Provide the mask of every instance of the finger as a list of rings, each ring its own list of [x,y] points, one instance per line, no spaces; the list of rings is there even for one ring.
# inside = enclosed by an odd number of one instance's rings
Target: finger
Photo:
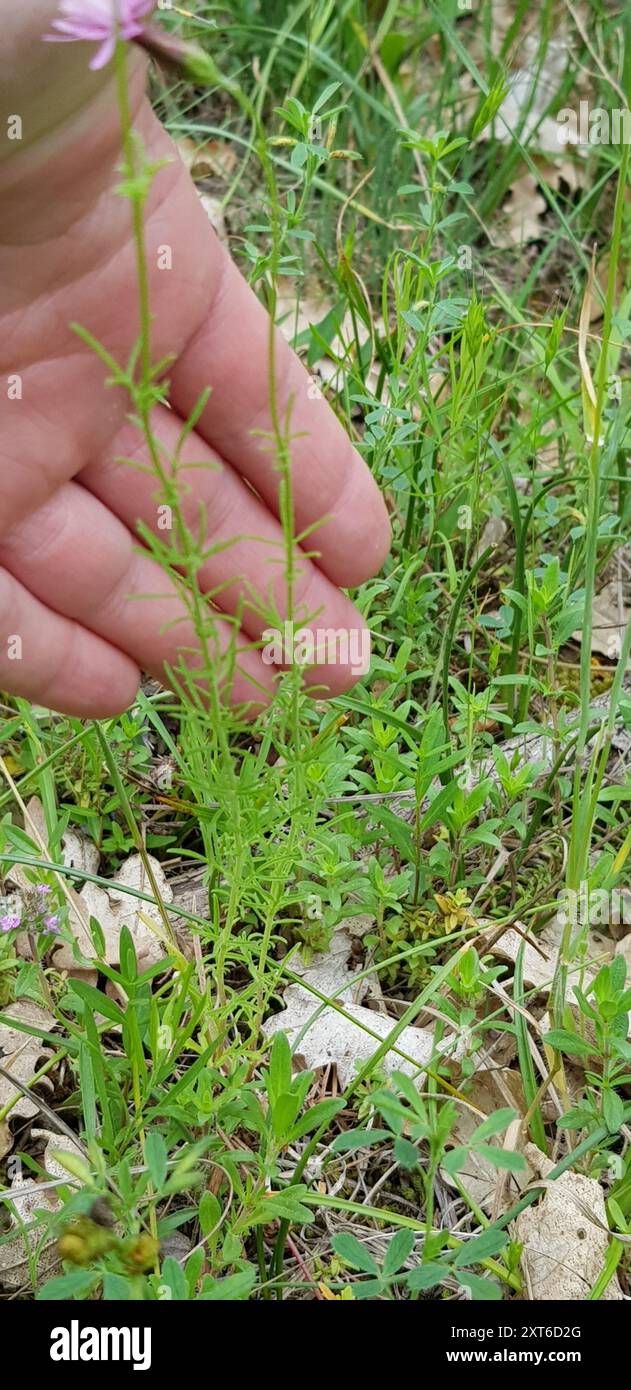
[[[268,315],[225,251],[221,275],[207,318],[183,352],[171,374],[171,402],[180,415],[187,417],[206,388],[211,387],[210,398],[196,429],[217,452],[247,478],[272,510],[278,512],[279,484],[278,447],[269,436],[272,429],[269,393],[270,336]],[[354,449],[343,428],[278,330],[274,342],[277,419],[290,422],[293,500],[298,534],[322,520],[308,546],[319,554],[321,565],[333,582],[350,588],[380,570],[390,546],[390,528],[384,501],[365,463]]]
[[[92,114],[95,130],[79,126],[50,165],[58,206],[69,209],[67,230],[55,226],[53,236],[41,222],[40,182],[30,192],[28,238],[24,228],[24,190],[18,182],[5,201],[6,236],[0,248],[0,264],[4,309],[11,329],[0,346],[0,374],[6,373],[19,395],[5,400],[0,392],[0,430],[4,455],[0,472],[0,513],[8,526],[102,452],[120,424],[125,408],[124,391],[104,389],[107,372],[92,350],[80,343],[69,325],[80,322],[121,362],[126,362],[137,335],[135,266],[126,208],[113,192],[119,149],[111,126],[96,102]],[[175,162],[160,171],[150,192],[145,229],[154,361],[171,352],[180,357],[173,371],[173,402],[185,416],[208,385],[213,391],[199,427],[209,443],[252,482],[271,508],[278,510],[278,461],[253,431],[270,429],[268,316],[221,246],[202,211],[197,194],[173,146],[145,104],[137,124],[152,160],[173,156]],[[329,516],[314,538],[331,581],[351,586],[379,569],[390,543],[386,509],[372,478],[325,401],[314,397],[308,376],[283,339],[277,333],[275,375],[279,418],[289,413],[293,441],[291,450],[296,522],[299,531]]]
[[[69,145],[53,173],[76,217],[72,227],[73,257],[67,257],[69,234],[46,238],[45,229],[36,228],[39,255],[34,263],[32,244],[25,245],[22,224],[0,251],[0,270],[13,289],[5,307],[13,322],[10,352],[2,366],[19,384],[20,397],[0,402],[0,415],[6,423],[5,465],[0,473],[0,510],[9,525],[105,448],[124,411],[124,392],[112,391],[104,401],[105,370],[92,351],[78,342],[69,325],[79,321],[121,362],[126,360],[137,333],[134,259],[124,207],[104,186],[111,181],[116,154],[109,129],[102,156],[86,168],[86,138]],[[251,480],[271,507],[277,509],[279,478],[274,462],[252,430],[269,428],[267,315],[217,241],[180,161],[160,171],[152,189],[145,231],[153,321],[152,333],[154,359],[172,351],[181,355],[173,374],[174,401],[185,414],[208,384],[214,389],[201,425],[208,441]],[[300,530],[331,514],[316,536],[324,567],[335,583],[355,584],[379,567],[388,548],[389,530],[385,509],[373,480],[326,403],[310,396],[309,378],[282,338],[277,334],[276,383],[281,417],[293,399],[290,428],[303,434],[292,446],[296,523]],[[173,146],[145,107],[138,123],[152,158],[173,153]],[[85,196],[77,209],[77,187],[84,178],[95,205]],[[46,359],[41,361],[41,343],[46,344]],[[73,400],[71,419],[65,406]]]
[[[187,666],[200,666],[200,644],[193,625],[170,579],[149,555],[137,550],[129,529],[86,489],[74,482],[59,490],[40,510],[14,528],[0,546],[0,561],[55,609],[74,618],[129,653],[142,669],[164,678],[166,666],[175,667],[182,656]],[[274,689],[276,660],[287,663],[292,659],[291,641],[282,630],[279,640],[261,652],[253,649],[246,636],[235,631],[235,626],[216,618],[213,624],[215,636],[207,638],[208,655],[218,672],[226,654],[237,649],[237,669],[230,673],[232,702],[250,704],[253,711],[267,700]],[[323,695],[345,691],[369,665],[369,639],[359,615],[348,605],[354,620],[349,638],[345,628],[335,629],[318,621],[313,649],[322,641],[324,664],[306,672],[306,683]],[[129,478],[139,476],[129,467]],[[349,602],[335,591],[340,601]],[[316,636],[324,631],[324,641]]]
[[[139,682],[140,671],[130,658],[78,624],[50,610],[11,574],[0,567],[0,689],[68,715],[85,718],[105,718],[120,714],[134,701]]]
[[[177,672],[182,664],[203,676],[204,667],[211,666],[222,692],[235,703],[261,707],[274,690],[274,673],[258,653],[237,640],[236,628],[220,618],[211,623],[210,606],[205,640],[201,639],[172,581],[147,554],[137,552],[130,531],[81,485],[72,482],[60,488],[46,504],[13,528],[0,545],[0,563],[58,614],[70,618],[129,655],[141,669],[162,679],[168,666]]]
[[[175,475],[183,518],[195,537],[203,524],[202,546],[208,555],[199,572],[199,583],[226,613],[238,614],[243,628],[254,640],[286,619],[288,612],[287,556],[281,525],[241,478],[198,437],[190,435],[182,446]],[[350,601],[298,547],[293,549],[292,606],[294,625],[314,633],[340,632],[337,656],[330,669],[310,673],[310,683],[322,682],[335,694],[348,687],[354,676],[367,669],[370,642],[362,617]],[[81,481],[133,530],[139,520],[158,535],[167,528],[170,542],[176,546],[169,506],[164,505],[155,476],[146,470],[150,460],[144,441],[137,445],[137,434],[129,425],[115,441],[121,457],[129,459],[132,448],[136,468],[114,456],[81,472]],[[170,470],[183,424],[173,412],[160,407],[153,415],[153,428],[162,445],[162,465]],[[314,646],[334,654],[332,643],[315,639]]]
[[[73,325],[81,325],[120,364],[127,363],[139,333],[137,270],[128,203],[115,192],[120,180],[120,126],[113,89],[108,85],[82,115],[4,166],[0,157],[0,364],[0,519],[4,528],[25,516],[106,447],[124,420],[130,403],[126,390],[106,385],[112,374],[93,348],[81,340]],[[167,156],[169,162],[157,172],[147,200],[144,230],[152,314],[152,349],[154,362],[181,351],[206,314],[216,279],[213,233],[181,160],[146,103],[136,125],[151,162]],[[161,257],[173,251],[173,267],[163,272]],[[48,61],[59,52],[48,46]],[[40,197],[44,180],[48,198]]]

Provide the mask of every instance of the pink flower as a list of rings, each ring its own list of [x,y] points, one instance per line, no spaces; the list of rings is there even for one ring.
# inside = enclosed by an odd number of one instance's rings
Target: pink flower
[[[20,917],[9,914],[0,918],[0,928],[3,932],[7,933],[20,927]]]
[[[52,914],[44,917],[44,926],[51,932],[55,934],[59,932],[59,923],[60,919],[58,914]]]
[[[100,47],[90,63],[90,68],[94,70],[103,68],[111,59],[114,53],[117,37],[127,40],[137,38],[142,32],[142,24],[138,22],[153,11],[157,0],[60,0],[58,17],[53,21],[53,29],[57,32],[43,36],[46,41],[57,42],[89,41],[99,43]]]

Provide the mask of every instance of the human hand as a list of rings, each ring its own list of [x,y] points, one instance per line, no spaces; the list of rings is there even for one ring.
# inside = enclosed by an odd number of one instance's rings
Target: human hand
[[[133,534],[139,520],[157,531],[162,514],[155,476],[120,459],[148,462],[145,440],[128,418],[126,392],[105,385],[106,368],[69,326],[80,323],[123,364],[139,335],[135,262],[128,202],[117,194],[122,149],[112,71],[89,72],[89,44],[44,45],[57,7],[53,0],[24,0],[4,15],[0,78],[8,120],[0,133],[0,688],[74,715],[97,717],[120,712],[133,701],[142,670],[163,677],[165,664],[176,667],[183,651],[194,666],[198,642],[175,586]],[[193,532],[205,506],[208,547],[221,547],[200,567],[199,585],[227,615],[239,613],[243,646],[230,696],[237,701],[257,701],[274,687],[275,671],[252,646],[268,623],[262,613],[271,595],[282,616],[285,587],[281,525],[278,520],[279,474],[263,437],[269,429],[268,316],[217,239],[181,160],[145,99],[145,58],[130,48],[130,96],[136,129],[151,161],[170,160],[155,176],[147,208],[145,238],[149,271],[153,361],[173,353],[168,405],[156,407],[153,429],[172,454],[183,423],[208,385],[212,395],[183,451],[181,505]],[[314,614],[311,628],[363,630],[363,620],[337,585],[354,586],[380,569],[389,545],[389,521],[378,489],[327,403],[309,391],[310,378],[278,334],[275,377],[281,418],[291,401],[292,471],[296,534],[326,518],[306,542],[318,563],[297,550],[294,620]],[[337,694],[355,678],[346,664],[311,670],[308,683]],[[227,645],[232,627],[219,621],[219,640]],[[171,269],[159,268],[167,246]]]

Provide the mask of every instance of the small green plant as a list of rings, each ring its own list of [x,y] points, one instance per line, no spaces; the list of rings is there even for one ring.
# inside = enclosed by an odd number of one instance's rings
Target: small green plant
[[[563,1054],[581,1059],[586,1066],[585,1079],[587,1089],[583,1101],[562,1116],[559,1123],[563,1128],[596,1130],[603,1122],[609,1135],[617,1136],[625,1117],[625,1106],[617,1088],[629,1084],[629,1065],[631,1061],[631,1045],[627,1040],[629,1010],[631,1006],[631,990],[625,986],[627,962],[618,954],[612,962],[601,967],[588,990],[574,986],[578,1010],[578,1029],[568,1026],[550,1031],[545,1038],[546,1045]],[[567,1024],[572,1023],[571,1011],[566,1010]]]
[[[391,1285],[402,1282],[415,1293],[435,1287],[451,1274],[479,1298],[501,1298],[500,1285],[470,1272],[470,1266],[483,1263],[510,1284],[514,1259],[506,1232],[490,1229],[469,1242],[454,1242],[447,1231],[433,1230],[434,1192],[439,1167],[456,1180],[472,1152],[480,1155],[500,1169],[523,1173],[526,1164],[522,1155],[491,1144],[490,1140],[505,1131],[517,1112],[502,1108],[478,1126],[466,1147],[449,1142],[458,1116],[455,1102],[442,1098],[421,1096],[410,1077],[395,1071],[390,1086],[372,1092],[370,1102],[389,1130],[348,1131],[333,1143],[333,1152],[344,1153],[359,1147],[369,1147],[391,1134],[394,1158],[404,1172],[417,1174],[424,1189],[426,1221],[421,1247],[422,1263],[408,1272],[401,1270],[413,1251],[414,1237],[407,1231],[394,1237],[381,1267],[356,1239],[342,1236],[333,1244],[338,1256],[355,1269],[371,1276],[370,1282],[354,1285],[354,1297],[388,1296]],[[494,1261],[494,1257],[506,1250],[509,1257],[508,1263]]]

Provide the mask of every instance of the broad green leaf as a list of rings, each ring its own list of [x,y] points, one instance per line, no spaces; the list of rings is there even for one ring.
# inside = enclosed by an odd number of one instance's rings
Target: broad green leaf
[[[502,1291],[500,1286],[495,1280],[484,1278],[470,1272],[459,1272],[457,1276],[459,1283],[470,1290],[474,1300],[479,1301],[500,1301],[502,1297]]]
[[[176,1259],[170,1256],[164,1259],[161,1269],[161,1281],[170,1290],[171,1298],[177,1301],[188,1301],[188,1285],[184,1271]]]
[[[524,1156],[514,1151],[507,1151],[492,1145],[484,1144],[476,1147],[476,1152],[487,1159],[496,1167],[513,1172],[524,1172],[527,1166]]]
[[[75,1270],[56,1278],[49,1280],[39,1291],[36,1295],[36,1301],[65,1301],[83,1297],[92,1291],[100,1281],[101,1277],[99,1271],[89,1270]]]
[[[411,1254],[414,1244],[414,1234],[411,1230],[401,1229],[390,1240],[382,1266],[383,1277],[390,1277],[396,1274],[403,1266]]]
[[[278,1139],[286,1135],[295,1120],[298,1103],[296,1096],[290,1091],[277,1093],[272,1108],[272,1118],[274,1134]]]
[[[360,1242],[356,1237],[349,1233],[341,1233],[332,1238],[332,1247],[340,1259],[346,1264],[355,1269],[368,1274],[375,1275],[379,1273],[378,1266],[370,1253]]]
[[[383,1291],[383,1287],[381,1281],[377,1279],[371,1279],[364,1281],[358,1281],[353,1284],[353,1296],[357,1300],[377,1299]]]
[[[465,1146],[456,1146],[445,1154],[440,1164],[448,1174],[453,1176],[459,1173],[462,1169],[467,1160],[469,1151]]]
[[[477,1148],[478,1143],[493,1137],[505,1131],[517,1114],[516,1109],[505,1107],[493,1112],[474,1132],[471,1138],[471,1146]]]
[[[579,1036],[564,1029],[556,1029],[544,1035],[543,1041],[548,1047],[568,1055],[589,1056],[594,1054],[594,1046]]]
[[[617,1133],[620,1129],[624,1121],[624,1105],[619,1095],[613,1090],[608,1089],[603,1091],[602,1101],[603,1113],[603,1117],[610,1133]]]
[[[447,1276],[449,1272],[449,1267],[441,1265],[436,1262],[429,1262],[407,1274],[406,1281],[408,1288],[415,1291],[421,1291],[429,1289],[441,1283]]]
[[[206,1239],[214,1228],[217,1227],[221,1218],[222,1210],[220,1202],[213,1193],[206,1191],[203,1195],[199,1204],[198,1215],[202,1236]]]
[[[499,1253],[508,1244],[509,1238],[507,1232],[489,1229],[480,1236],[468,1241],[459,1249],[453,1262],[455,1269],[478,1263]]]
[[[131,1301],[133,1296],[132,1287],[132,1282],[128,1279],[120,1275],[113,1272],[106,1272],[103,1277],[102,1296],[104,1301]]]
[[[344,1101],[340,1098],[332,1098],[317,1103],[308,1109],[298,1120],[291,1130],[290,1138],[293,1143],[322,1124],[331,1120],[344,1108]]]
[[[411,1170],[419,1165],[419,1154],[415,1145],[407,1139],[399,1137],[395,1139],[394,1148],[394,1155],[398,1163],[407,1170]]]
[[[201,1292],[197,1296],[197,1300],[210,1301],[241,1301],[248,1297],[254,1285],[256,1278],[256,1271],[252,1267],[222,1279],[212,1280],[205,1280]]]
[[[391,1132],[383,1129],[374,1129],[370,1130],[352,1130],[337,1136],[331,1145],[331,1151],[337,1153],[351,1152],[391,1138]]]

